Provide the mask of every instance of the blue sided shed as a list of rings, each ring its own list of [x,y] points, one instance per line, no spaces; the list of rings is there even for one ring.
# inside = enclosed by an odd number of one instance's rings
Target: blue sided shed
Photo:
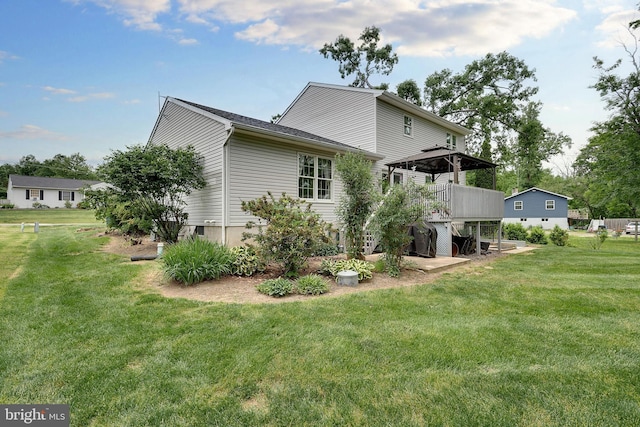
[[[568,218],[568,202],[571,198],[566,196],[538,188],[534,187],[521,192],[516,192],[504,200],[504,223],[521,223],[526,229],[530,226],[541,226],[545,229],[552,229],[556,225],[563,229],[569,229]]]

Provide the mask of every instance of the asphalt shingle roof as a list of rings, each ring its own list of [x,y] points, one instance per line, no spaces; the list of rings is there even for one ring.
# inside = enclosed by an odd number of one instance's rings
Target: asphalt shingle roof
[[[14,175],[13,174],[9,176],[13,187],[37,188],[40,189],[54,189],[77,190],[85,186],[99,183],[101,181],[87,180],[81,180],[62,178],[56,178],[32,176]]]
[[[272,123],[249,117],[206,106],[181,99],[175,98],[179,101],[210,113],[228,120],[234,123],[246,125],[273,132],[319,142],[326,144],[334,145],[338,148],[352,150],[354,147],[326,138],[307,132],[297,129]]]

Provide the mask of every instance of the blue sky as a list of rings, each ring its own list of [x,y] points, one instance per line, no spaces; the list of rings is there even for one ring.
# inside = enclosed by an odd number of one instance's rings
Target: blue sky
[[[592,57],[597,55],[608,63],[625,56],[620,43],[633,44],[625,24],[639,17],[635,0],[281,0],[253,2],[240,0],[4,0],[0,1],[0,163],[14,163],[29,153],[41,161],[59,154],[82,153],[91,164],[97,164],[113,150],[147,142],[158,113],[159,94],[183,98],[206,105],[265,120],[284,110],[309,81],[347,85],[352,80],[341,80],[336,63],[319,55],[318,49],[342,33],[356,39],[365,26],[380,26],[384,42],[391,42],[401,59],[391,75],[372,79],[374,83],[389,82],[392,90],[401,81],[412,77],[421,86],[428,74],[447,68],[460,72],[465,65],[489,52],[507,51],[536,69],[540,91],[536,98],[544,104],[541,117],[545,126],[573,137],[574,147],[553,163],[561,171],[587,141],[592,124],[608,116],[596,91],[589,88],[596,80]]]

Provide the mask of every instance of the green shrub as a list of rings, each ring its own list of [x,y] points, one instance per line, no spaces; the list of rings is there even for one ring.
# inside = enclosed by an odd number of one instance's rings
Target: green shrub
[[[217,279],[221,276],[230,273],[232,269],[233,256],[230,250],[223,245],[203,239],[197,238],[190,238],[169,246],[165,248],[162,258],[163,266],[166,275],[171,278],[186,285],[190,285],[207,280]]]
[[[590,246],[595,250],[599,250],[604,242],[608,237],[608,232],[607,230],[603,228],[599,228],[590,242]]]
[[[527,231],[522,224],[518,223],[508,223],[503,225],[503,232],[502,230],[503,237],[509,240],[516,240],[523,241],[527,240]]]
[[[550,239],[552,243],[558,246],[564,246],[567,244],[569,236],[568,232],[557,225],[555,225],[549,235],[549,239]]]
[[[314,251],[313,256],[323,257],[330,256],[334,256],[340,254],[339,249],[337,243],[333,242],[327,242],[325,243],[323,242],[319,244],[318,248]]]
[[[332,228],[318,214],[311,210],[311,205],[299,199],[293,198],[283,193],[280,199],[276,200],[270,192],[266,196],[250,201],[242,201],[241,208],[242,210],[265,220],[267,226],[256,225],[254,221],[249,221],[246,225],[247,229],[257,228],[258,234],[243,233],[243,240],[254,239],[257,244],[258,255],[265,264],[273,261],[281,265],[283,274],[287,277],[297,277],[309,258],[323,245],[330,242],[329,234]]]
[[[275,279],[271,279],[267,280],[256,286],[256,288],[259,292],[270,296],[277,297],[283,297],[292,293],[293,293],[293,282],[287,279],[283,278],[279,278]]]
[[[320,276],[315,274],[311,274],[298,278],[294,286],[294,291],[299,294],[304,295],[319,295],[328,292],[329,288],[327,281]]]
[[[333,260],[327,259],[322,261],[319,270],[319,274],[330,275],[335,278],[339,272],[349,270],[357,272],[359,281],[369,279],[373,277],[373,271],[374,265],[368,262],[356,259],[351,259]]]
[[[148,235],[151,231],[153,227],[152,221],[143,213],[139,207],[139,203],[135,203],[131,201],[126,201],[114,192],[105,190],[87,190],[85,193],[85,199],[81,205],[90,209],[94,209],[97,220],[105,220],[107,228],[121,231],[124,234],[130,236],[137,236]]]
[[[241,276],[250,276],[259,271],[264,271],[264,265],[260,260],[256,253],[255,248],[251,246],[238,246],[230,249],[233,259],[231,266],[231,270],[230,274]]]
[[[535,226],[530,229],[529,235],[526,240],[530,243],[535,244],[547,244],[548,240],[546,234],[544,230],[541,226]]]

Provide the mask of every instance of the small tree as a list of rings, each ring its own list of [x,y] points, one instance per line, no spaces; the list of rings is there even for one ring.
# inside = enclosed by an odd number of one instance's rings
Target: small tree
[[[564,246],[568,243],[569,236],[568,232],[557,225],[555,225],[549,235],[549,239],[553,242],[552,243],[558,246]]]
[[[281,265],[284,275],[288,277],[298,277],[307,260],[319,248],[329,242],[330,226],[321,219],[319,215],[311,210],[311,205],[299,199],[292,198],[284,193],[277,201],[270,192],[266,196],[250,201],[242,201],[241,207],[244,212],[248,212],[266,221],[266,228],[251,221],[247,223],[246,228],[251,229],[257,226],[258,234],[243,232],[243,240],[254,239],[258,246],[257,251],[260,258],[266,263],[273,261]]]
[[[105,163],[98,168],[98,172],[106,182],[110,184],[121,200],[130,201],[136,205],[144,215],[152,221],[157,235],[163,240],[170,243],[176,242],[180,231],[188,219],[183,198],[194,190],[204,188],[206,184],[203,174],[203,166],[202,157],[191,147],[172,149],[163,145],[149,145],[145,147],[139,146],[128,147],[128,151],[115,151],[105,158]]]
[[[387,193],[381,205],[376,212],[373,218],[372,225],[375,234],[384,252],[383,258],[389,275],[395,277],[399,276],[403,255],[407,247],[414,238],[408,234],[408,227],[422,216],[424,208],[422,203],[417,203],[418,199],[421,202],[430,194],[427,186],[420,186],[409,180],[407,186],[394,185]]]
[[[342,181],[344,194],[335,213],[345,226],[345,240],[348,258],[364,259],[363,249],[365,240],[365,225],[372,212],[378,196],[371,168],[371,163],[362,154],[349,152],[343,155],[336,155],[336,170]]]

